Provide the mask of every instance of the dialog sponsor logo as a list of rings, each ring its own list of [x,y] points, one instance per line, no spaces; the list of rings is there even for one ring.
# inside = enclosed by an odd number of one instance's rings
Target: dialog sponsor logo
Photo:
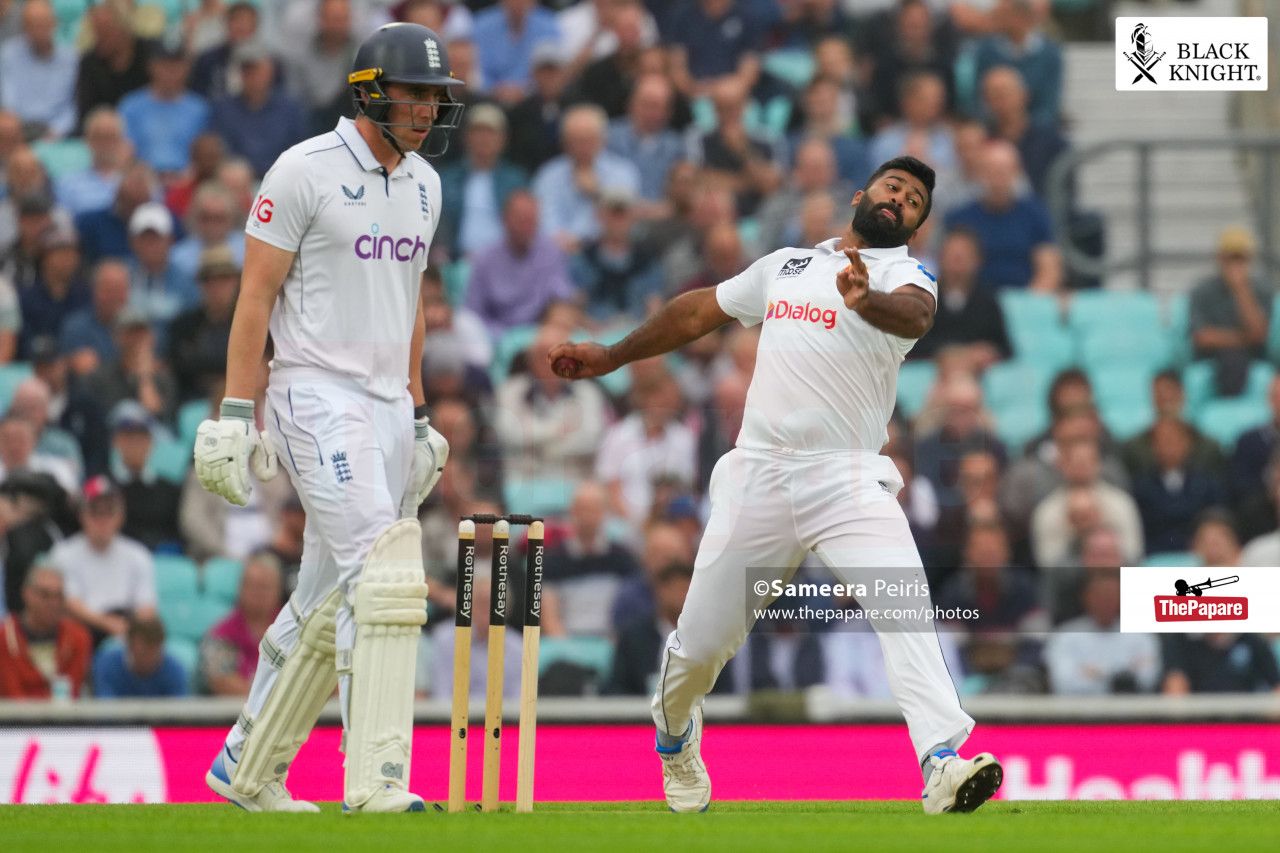
[[[829,330],[835,327],[837,320],[837,313],[835,309],[824,309],[807,302],[803,304],[794,304],[786,300],[769,301],[765,319],[793,319],[820,325]]]

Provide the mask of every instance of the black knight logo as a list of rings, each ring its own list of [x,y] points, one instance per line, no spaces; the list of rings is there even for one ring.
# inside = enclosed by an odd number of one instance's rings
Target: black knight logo
[[[1144,23],[1138,23],[1131,32],[1130,39],[1134,47],[1134,53],[1122,53],[1139,72],[1131,82],[1135,85],[1144,77],[1154,85],[1157,81],[1150,72],[1167,54],[1162,52],[1157,55],[1152,46],[1152,41],[1149,27]]]

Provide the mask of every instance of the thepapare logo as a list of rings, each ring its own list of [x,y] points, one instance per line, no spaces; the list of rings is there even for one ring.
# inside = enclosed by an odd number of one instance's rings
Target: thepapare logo
[[[427,246],[420,236],[406,237],[397,237],[393,235],[379,233],[379,226],[375,223],[371,228],[369,234],[363,234],[356,238],[354,248],[356,256],[362,260],[393,260],[403,262],[413,261],[420,253],[426,255]]]
[[[837,313],[835,309],[824,309],[807,302],[803,304],[793,304],[786,300],[769,301],[765,319],[787,319],[798,320],[821,325],[828,330],[833,329],[837,321]]]
[[[1248,620],[1248,597],[1207,596],[1202,598],[1204,590],[1233,584],[1239,581],[1238,574],[1216,579],[1210,578],[1198,583],[1188,583],[1180,578],[1175,583],[1175,595],[1154,596],[1156,622],[1188,622],[1239,621]]]

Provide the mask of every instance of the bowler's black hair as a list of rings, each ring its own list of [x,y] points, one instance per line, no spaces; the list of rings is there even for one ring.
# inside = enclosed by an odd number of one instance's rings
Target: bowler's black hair
[[[886,161],[876,169],[868,179],[863,189],[867,189],[886,172],[892,170],[901,170],[920,180],[928,192],[922,214],[916,228],[922,226],[927,219],[932,207],[932,199],[936,178],[936,174],[934,169],[917,158],[910,156],[901,156]]]

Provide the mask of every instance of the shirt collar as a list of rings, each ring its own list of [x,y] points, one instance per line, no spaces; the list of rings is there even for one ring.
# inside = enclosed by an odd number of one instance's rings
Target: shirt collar
[[[884,248],[864,248],[859,250],[859,255],[881,260],[907,257],[907,248],[904,244],[896,247]],[[843,254],[837,249],[842,239],[837,236],[816,245],[815,248],[833,254]]]
[[[382,166],[362,136],[352,120],[345,117],[340,117],[335,131],[352,153],[361,167],[366,171],[382,171]],[[391,174],[391,178],[414,177],[411,154],[407,153],[402,157],[401,162]]]

